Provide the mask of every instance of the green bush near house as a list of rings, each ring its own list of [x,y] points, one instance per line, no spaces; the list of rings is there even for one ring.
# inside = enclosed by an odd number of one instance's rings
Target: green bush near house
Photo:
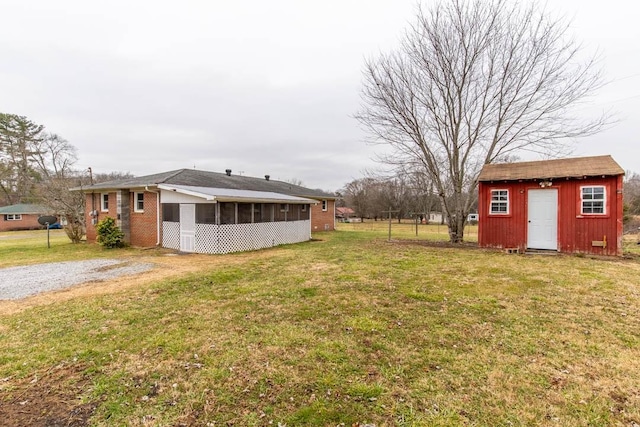
[[[109,216],[97,223],[96,227],[97,235],[97,242],[101,245],[107,248],[120,248],[125,246],[124,238],[124,234],[116,224],[115,220]]]

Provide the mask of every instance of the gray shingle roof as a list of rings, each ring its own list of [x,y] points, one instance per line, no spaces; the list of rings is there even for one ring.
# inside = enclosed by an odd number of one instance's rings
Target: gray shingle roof
[[[492,164],[488,164],[484,166],[479,176],[479,181],[501,181],[533,179],[574,178],[578,178],[596,176],[610,176],[623,175],[625,172],[609,154],[604,156],[599,156],[559,159],[553,160]]]
[[[147,186],[156,186],[160,184],[167,184],[245,190],[278,193],[301,197],[331,199],[335,199],[335,196],[322,190],[312,189],[291,184],[286,182],[252,177],[221,173],[191,169],[180,169],[156,174],[120,180],[105,182],[81,188],[84,192],[124,189],[143,188]]]
[[[29,204],[15,204],[17,205],[12,205],[0,207],[0,214],[4,215],[5,214],[43,214],[51,212],[51,210],[45,207],[39,205]]]

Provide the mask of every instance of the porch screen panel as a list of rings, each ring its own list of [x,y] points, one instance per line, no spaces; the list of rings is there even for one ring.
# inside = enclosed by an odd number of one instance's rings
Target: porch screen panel
[[[274,218],[276,222],[283,221],[285,221],[288,213],[289,204],[276,204],[275,207],[275,218]]]
[[[299,220],[300,210],[300,205],[294,204],[289,204],[289,211],[288,211],[286,220],[289,221],[297,221]]]
[[[251,210],[252,208],[252,204],[250,203],[238,203],[238,224],[252,223],[252,214]]]
[[[216,218],[215,214],[216,206],[215,204],[196,204],[196,223],[201,224],[216,224]]]
[[[264,222],[262,216],[262,204],[258,203],[254,204],[253,205],[253,218],[254,216],[253,222],[255,223],[259,223]]]
[[[221,202],[220,205],[220,224],[235,224],[235,203],[231,202]]]
[[[310,218],[309,214],[310,210],[310,205],[306,204],[304,205],[299,205],[300,207],[300,220],[309,220]]]
[[[180,222],[180,213],[179,204],[175,203],[163,203],[162,206],[162,217],[163,221],[170,222]]]
[[[274,204],[262,204],[261,207],[261,215],[262,221],[260,222],[272,222],[274,221],[273,216]]]

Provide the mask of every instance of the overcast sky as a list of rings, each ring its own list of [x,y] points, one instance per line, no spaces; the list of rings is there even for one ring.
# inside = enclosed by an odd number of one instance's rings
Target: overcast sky
[[[364,144],[364,134],[352,116],[358,109],[364,59],[394,48],[415,13],[415,0],[334,0],[312,1],[293,0],[195,1],[72,1],[67,0],[3,1],[0,31],[0,112],[24,115],[70,141],[79,150],[78,168],[92,167],[95,172],[121,171],[141,175],[188,167],[222,172],[226,169],[252,176],[270,175],[277,180],[299,179],[308,187],[336,190],[376,165],[372,160],[375,148]],[[637,22],[640,5],[632,0],[548,0],[547,9],[572,19],[572,31],[588,52],[600,50],[608,84],[576,113],[589,116],[608,109],[617,112],[618,124],[596,136],[581,140],[575,146],[574,155],[612,154],[624,169],[640,172],[640,28]]]

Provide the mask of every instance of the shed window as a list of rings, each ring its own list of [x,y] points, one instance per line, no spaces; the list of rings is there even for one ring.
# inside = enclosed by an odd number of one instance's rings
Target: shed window
[[[20,214],[6,214],[5,216],[5,220],[8,221],[18,220],[22,220],[22,215]]]
[[[605,214],[605,190],[604,186],[581,187],[581,210],[582,214]]]
[[[178,203],[169,203],[165,204],[162,204],[162,215],[163,221],[172,222],[180,222],[180,211]]]
[[[135,194],[134,211],[137,212],[144,212],[144,193],[142,192],[136,192]]]
[[[216,205],[211,203],[209,204],[196,204],[196,223],[201,224],[216,224],[216,217],[215,213]]]
[[[106,212],[108,212],[109,208],[109,194],[107,193],[102,193],[101,196],[101,211]]]
[[[490,211],[491,214],[509,214],[509,209],[508,190],[491,190],[491,194]]]
[[[327,200],[322,200],[322,210],[323,212],[328,210],[328,204]]]

